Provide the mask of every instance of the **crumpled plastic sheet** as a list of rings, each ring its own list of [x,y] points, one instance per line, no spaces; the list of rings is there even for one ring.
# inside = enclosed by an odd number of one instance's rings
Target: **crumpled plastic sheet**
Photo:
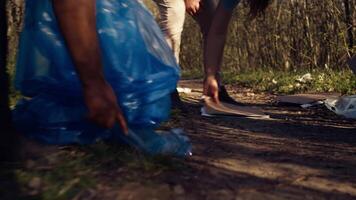
[[[356,95],[351,95],[353,96],[346,96],[338,98],[333,99],[329,99],[325,100],[325,103],[326,107],[338,115],[339,115],[343,116],[347,118],[356,119]]]
[[[113,140],[126,143],[146,153],[179,156],[186,156],[191,155],[191,145],[189,139],[185,136],[183,131],[175,129],[167,132],[160,133],[154,132],[160,123],[168,119],[170,110],[170,94],[175,88],[180,75],[180,71],[171,50],[166,43],[160,30],[149,11],[139,2],[135,0],[103,0],[97,1],[97,27],[103,59],[105,76],[115,92],[119,103],[128,123],[129,129],[129,135],[125,136],[117,126],[110,130],[101,128],[87,121],[85,116],[87,112],[83,99],[81,85],[53,13],[51,0],[27,0],[26,5],[24,29],[21,34],[15,81],[16,88],[27,98],[20,100],[13,113],[15,123],[18,130],[30,137],[46,143],[63,145],[68,144],[89,144],[101,140]]]

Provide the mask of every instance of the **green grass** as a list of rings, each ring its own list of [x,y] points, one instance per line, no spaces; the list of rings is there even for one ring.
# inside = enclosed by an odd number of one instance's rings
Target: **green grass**
[[[320,69],[309,71],[305,70],[293,71],[281,71],[273,69],[260,69],[258,70],[243,70],[239,72],[229,71],[224,72],[222,77],[225,84],[231,84],[250,88],[258,92],[266,92],[280,94],[286,94],[306,92],[339,92],[343,94],[356,94],[356,77],[350,70],[346,69],[341,71],[328,69],[324,70]],[[202,71],[197,70],[186,71],[182,73],[182,77],[186,79],[197,78],[202,78]],[[312,79],[304,83],[297,80],[307,73],[311,74]]]
[[[80,192],[89,189],[95,189],[98,185],[103,184],[106,186],[116,187],[129,182],[139,182],[145,184],[150,184],[155,182],[151,179],[147,179],[147,177],[155,176],[168,171],[176,171],[187,170],[187,166],[181,160],[177,159],[158,156],[150,156],[144,155],[130,148],[124,147],[120,145],[101,143],[87,146],[74,146],[46,154],[42,157],[36,160],[32,161],[32,164],[25,164],[26,167],[18,167],[15,171],[15,177],[23,195],[23,199],[64,200],[73,198]],[[32,183],[37,181],[41,182],[34,188]],[[5,173],[3,168],[0,172]]]
[[[305,92],[338,92],[347,95],[356,94],[356,76],[350,70],[346,69],[341,71],[329,69],[326,70],[318,69],[310,71],[305,70],[293,71],[283,71],[272,69],[262,69],[258,70],[243,70],[239,72],[233,71],[229,71],[223,72],[223,80],[224,84],[230,84],[250,88],[257,92],[265,92],[277,94],[289,94]],[[199,69],[194,69],[190,70],[183,70],[182,75],[182,79],[199,79],[203,78],[202,71]],[[14,106],[21,95],[12,88],[10,96],[10,105]],[[312,75],[312,80],[308,81],[305,83],[297,81],[299,78],[308,73]]]

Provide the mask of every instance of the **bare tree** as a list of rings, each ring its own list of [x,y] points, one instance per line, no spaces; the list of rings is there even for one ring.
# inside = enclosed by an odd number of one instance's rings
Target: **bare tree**
[[[9,76],[7,72],[7,68],[6,66],[7,62],[8,42],[7,32],[8,28],[6,10],[6,0],[0,0],[0,138],[1,136],[0,143],[0,162],[6,160],[8,161],[16,159],[18,148],[18,139],[17,135],[13,129],[11,117],[11,112],[9,106]]]
[[[0,0],[0,55],[0,124],[1,130],[7,129],[10,127],[11,117],[10,118],[9,101],[8,97],[9,91],[9,81],[7,72],[6,68],[7,46],[8,46],[7,35],[7,26],[6,5],[6,0]]]
[[[252,21],[246,17],[248,10],[242,3],[236,10],[231,25],[225,54],[224,65],[224,69],[233,71],[237,70],[252,69],[256,69],[264,67],[278,69],[302,70],[321,69],[329,68],[335,70],[340,70],[346,68],[346,63],[349,57],[355,54],[355,24],[356,20],[355,7],[355,0],[334,0],[330,1],[310,0],[274,0],[265,15]],[[201,64],[201,60],[196,58],[197,52],[202,50],[198,46],[199,40],[199,31],[192,19],[188,16],[185,31],[183,34],[183,41],[181,65],[186,69],[194,69]]]
[[[349,51],[351,51],[353,48],[353,36],[353,27],[352,18],[353,14],[351,9],[350,8],[350,4],[349,0],[344,0],[345,16],[345,20],[347,25],[348,43],[349,47]],[[352,52],[348,52],[350,53]]]

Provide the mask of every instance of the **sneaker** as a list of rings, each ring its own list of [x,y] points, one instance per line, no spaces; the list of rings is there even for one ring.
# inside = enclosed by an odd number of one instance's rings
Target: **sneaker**
[[[222,103],[223,102],[239,106],[243,106],[244,104],[240,102],[238,102],[231,97],[228,93],[225,87],[224,86],[220,86],[219,89],[219,99]]]

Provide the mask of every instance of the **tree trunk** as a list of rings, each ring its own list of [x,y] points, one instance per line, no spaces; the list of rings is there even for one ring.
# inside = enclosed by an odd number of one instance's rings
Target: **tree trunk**
[[[9,105],[9,100],[8,96],[9,92],[9,79],[6,68],[7,46],[8,48],[7,33],[7,27],[6,4],[6,0],[0,0],[0,124],[1,130],[8,129],[11,127],[11,121]]]
[[[352,14],[352,10],[350,8],[350,4],[349,0],[344,0],[345,15],[345,19],[347,27],[348,43],[349,53],[350,55],[353,48],[353,30]]]
[[[0,0],[0,163],[3,161],[11,161],[17,159],[19,143],[19,139],[12,126],[11,113],[9,106],[9,76],[7,72],[6,64],[8,45],[7,32],[8,28],[7,24],[6,7],[6,0]]]

